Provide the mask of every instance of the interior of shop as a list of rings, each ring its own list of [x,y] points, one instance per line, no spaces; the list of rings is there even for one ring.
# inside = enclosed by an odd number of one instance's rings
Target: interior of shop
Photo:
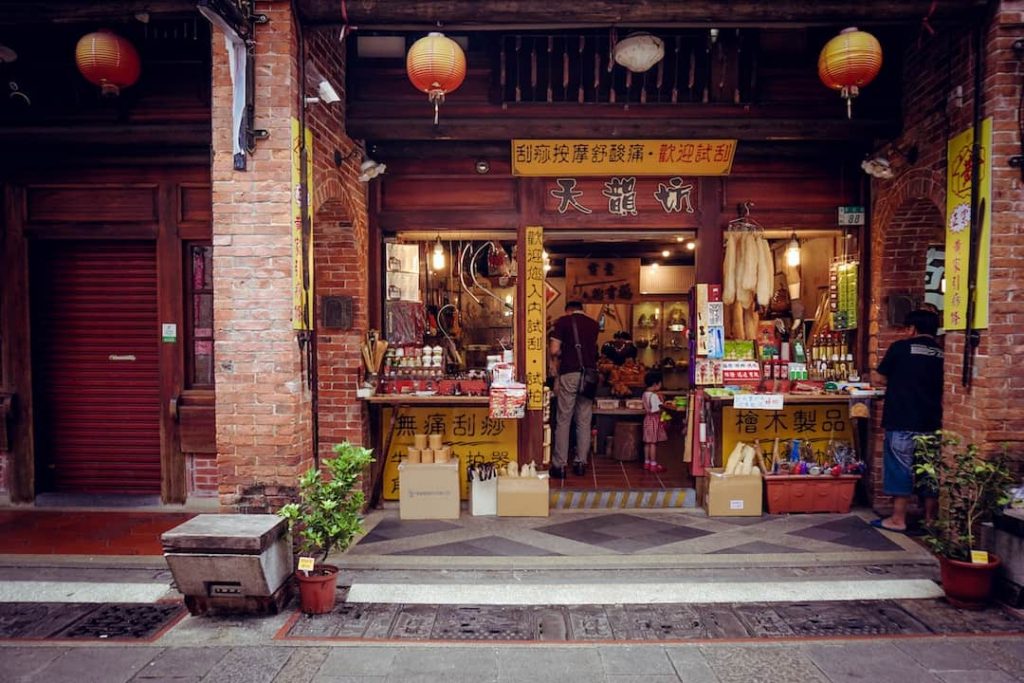
[[[564,314],[567,301],[582,301],[585,314],[599,322],[599,369],[603,378],[595,401],[590,472],[585,479],[554,483],[565,487],[682,489],[694,486],[692,440],[686,437],[692,388],[722,382],[691,363],[697,356],[694,291],[696,267],[701,252],[696,230],[580,233],[555,230],[545,234],[543,256],[547,329]],[[376,382],[376,393],[420,396],[487,396],[496,373],[512,373],[517,325],[517,280],[523,269],[515,234],[393,234],[384,249],[383,336],[387,343]],[[765,326],[789,348],[790,339],[808,364],[808,378],[847,379],[858,374],[852,363],[855,339],[846,333],[818,334],[823,329],[833,330],[837,268],[856,252],[855,237],[837,230],[808,231],[766,230],[749,212],[729,224],[724,235],[726,271],[750,269],[750,258],[769,260],[752,288],[723,293],[726,298],[722,358],[745,358],[742,348],[729,342],[766,337]],[[667,440],[658,445],[658,461],[666,465],[666,472],[645,471],[641,428],[644,412],[641,399],[648,370],[660,371]],[[546,423],[553,427],[558,405],[554,405]],[[758,358],[781,351],[759,348]]]

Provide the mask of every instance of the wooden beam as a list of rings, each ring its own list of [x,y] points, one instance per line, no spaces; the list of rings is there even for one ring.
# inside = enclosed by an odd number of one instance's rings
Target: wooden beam
[[[104,2],[82,2],[78,0],[48,0],[28,3],[23,0],[0,0],[0,25],[9,24],[64,22],[81,22],[116,19],[131,20],[139,13],[147,13],[151,15],[184,14],[196,13],[196,2],[188,0],[108,0]]]
[[[211,129],[209,121],[195,124],[167,124],[107,125],[103,124],[39,126],[20,126],[0,127],[0,149],[15,145],[30,144],[34,147],[57,145],[76,145],[105,143],[119,147],[141,145],[157,147],[180,147],[199,146],[208,147],[211,143]]]
[[[578,25],[671,26],[692,26],[839,25],[918,24],[929,12],[929,3],[921,0],[863,0],[853,3],[836,0],[777,0],[770,2],[747,0],[646,0],[642,2],[615,0],[591,0],[585,3],[555,2],[547,0],[350,0],[347,4],[348,24],[362,28],[386,27],[427,30],[442,26],[447,30],[497,28],[501,25],[529,27]],[[337,0],[298,0],[299,16],[311,23],[342,25],[342,4]],[[930,20],[934,22],[964,17],[972,8],[984,4],[983,0],[937,0]]]
[[[370,140],[394,139],[398,135],[404,140],[476,140],[487,141],[520,138],[648,138],[654,129],[662,138],[719,138],[749,141],[853,141],[893,137],[899,130],[898,121],[857,119],[808,120],[784,119],[780,120],[715,118],[663,119],[647,119],[640,116],[628,120],[537,118],[525,120],[441,117],[441,126],[434,127],[429,117],[411,118],[380,118],[366,119],[350,117],[346,125],[349,137]]]

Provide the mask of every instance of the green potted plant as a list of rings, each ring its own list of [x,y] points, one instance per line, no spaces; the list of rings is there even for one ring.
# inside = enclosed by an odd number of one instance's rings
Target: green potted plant
[[[938,517],[925,525],[924,540],[939,558],[942,584],[948,600],[958,607],[979,609],[985,605],[991,595],[994,576],[1001,560],[990,554],[987,562],[972,562],[972,550],[977,550],[976,540],[980,525],[1009,502],[1009,488],[1014,481],[1003,453],[984,458],[975,444],[964,444],[962,439],[952,432],[941,430],[935,433],[916,437],[916,458],[915,471],[922,485],[941,492]]]
[[[282,507],[278,513],[288,521],[289,527],[297,541],[300,556],[316,555],[319,559],[312,570],[297,570],[296,577],[299,585],[301,609],[308,614],[320,614],[332,611],[335,601],[338,567],[324,563],[330,553],[347,549],[357,535],[362,532],[362,511],[365,501],[364,493],[358,485],[363,472],[372,461],[372,450],[344,442],[334,446],[335,457],[324,460],[322,469],[312,468],[302,475],[299,481],[299,500]]]

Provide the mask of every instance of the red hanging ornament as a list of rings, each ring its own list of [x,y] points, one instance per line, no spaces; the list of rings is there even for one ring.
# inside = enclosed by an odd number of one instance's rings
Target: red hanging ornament
[[[106,96],[117,96],[121,88],[128,87],[137,82],[141,72],[140,58],[133,45],[126,39],[108,30],[101,30],[83,36],[77,43],[75,55],[77,67],[86,80],[101,87],[102,94]]]
[[[872,35],[854,28],[847,28],[827,43],[819,54],[818,67],[819,77],[826,86],[838,90],[847,104],[848,119],[852,116],[852,99],[859,95],[859,88],[868,84],[877,76],[882,65],[882,49],[877,39]]]
[[[439,104],[444,101],[445,94],[455,91],[463,82],[466,74],[466,59],[462,48],[453,40],[438,32],[431,32],[427,36],[416,41],[407,53],[407,72],[410,82],[418,89],[428,94],[430,102],[434,104],[434,124],[438,125]]]

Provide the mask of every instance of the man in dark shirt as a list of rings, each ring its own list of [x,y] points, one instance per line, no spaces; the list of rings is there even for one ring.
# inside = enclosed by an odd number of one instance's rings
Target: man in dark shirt
[[[590,447],[593,400],[578,394],[583,368],[595,369],[597,361],[597,342],[599,331],[598,323],[584,314],[582,304],[576,300],[566,304],[566,314],[555,322],[550,340],[550,354],[558,363],[558,372],[553,385],[557,402],[557,418],[554,449],[550,472],[552,477],[564,479],[568,460],[570,430],[574,420],[576,429],[576,456],[574,471],[576,475],[583,477]]]
[[[907,315],[908,336],[890,345],[877,371],[887,377],[887,385],[882,422],[885,432],[883,450],[883,492],[895,499],[891,517],[873,521],[873,526],[888,530],[905,532],[907,528],[906,513],[910,495],[915,492],[913,470],[915,446],[914,437],[935,432],[942,424],[943,367],[944,353],[935,338],[938,328],[938,316],[929,310],[916,310]],[[937,504],[937,492],[917,490],[924,504],[926,521],[933,518]]]

